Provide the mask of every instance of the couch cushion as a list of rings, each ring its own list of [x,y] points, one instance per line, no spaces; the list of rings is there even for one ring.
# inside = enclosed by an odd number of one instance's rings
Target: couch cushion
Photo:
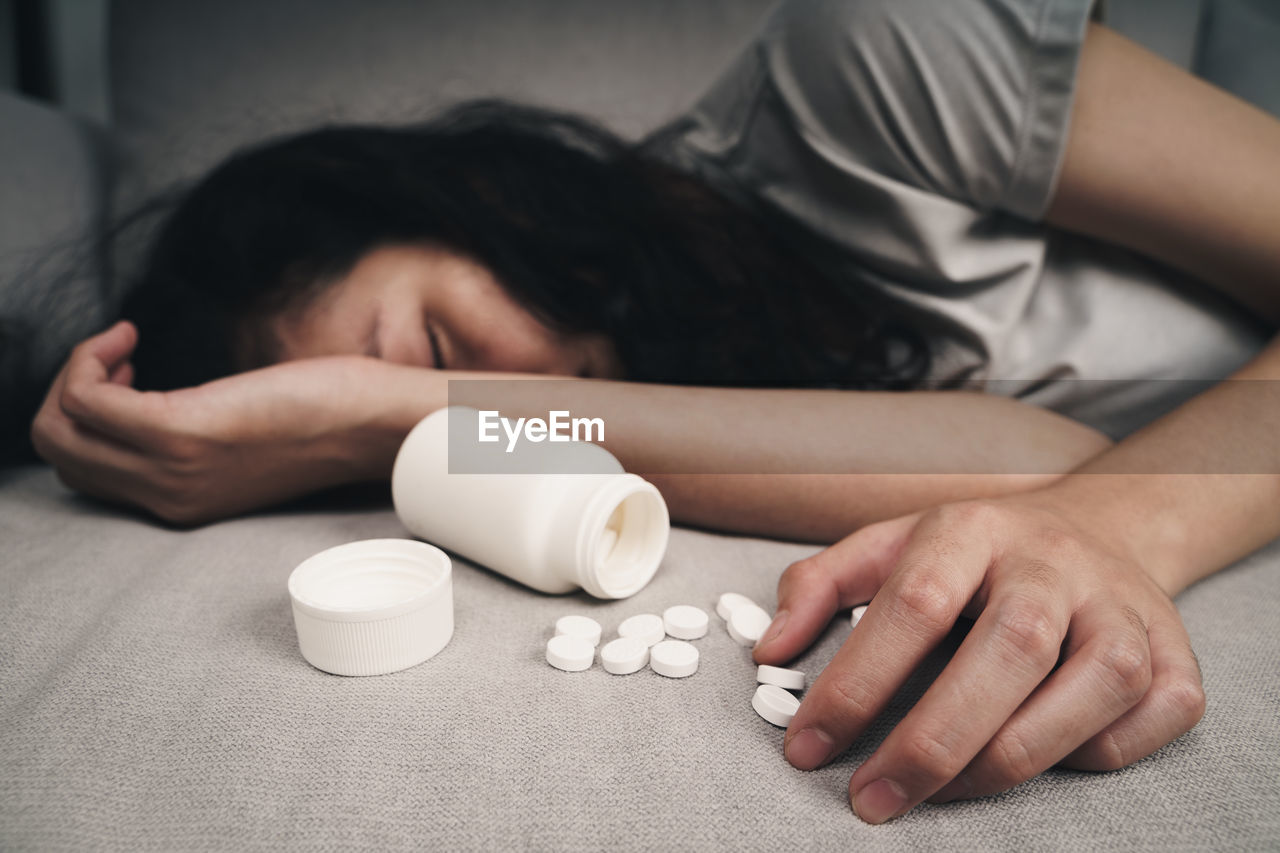
[[[1280,117],[1280,5],[1273,0],[1219,0],[1212,5],[1201,29],[1195,72],[1232,93]]]
[[[555,619],[570,613],[591,615],[612,635],[623,618],[685,602],[711,611],[720,593],[736,590],[772,610],[778,573],[814,547],[676,529],[654,581],[632,598],[616,601],[538,594],[458,558],[454,562],[455,633],[443,652],[420,666],[385,676],[346,679],[312,669],[299,654],[286,586],[294,565],[323,548],[352,540],[406,535],[390,507],[297,507],[184,532],[166,529],[67,494],[46,468],[0,473],[0,848],[8,850],[573,850],[1132,851],[1275,850],[1280,836],[1280,794],[1275,769],[1280,730],[1274,667],[1280,655],[1280,542],[1187,590],[1177,601],[1204,674],[1209,709],[1196,729],[1123,771],[1095,775],[1055,769],[1001,796],[918,809],[887,826],[867,827],[849,811],[847,779],[924,690],[959,638],[959,631],[913,677],[867,733],[831,765],[807,774],[789,767],[781,756],[782,733],[751,710],[756,667],[714,614],[696,675],[673,682],[647,669],[629,676],[554,670],[542,656]],[[815,677],[850,635],[847,610],[794,665]]]
[[[749,35],[770,4],[769,0],[704,0],[695,4],[676,0],[562,0],[551,4],[516,0],[365,3],[360,0],[235,0],[210,4],[202,0],[123,0],[112,5],[111,66],[115,119],[128,158],[122,191],[132,199],[207,168],[231,149],[246,142],[324,122],[417,120],[459,99],[496,95],[583,111],[603,119],[621,131],[638,135],[688,104]]]
[[[29,453],[26,435],[28,422],[49,381],[73,343],[95,331],[106,321],[109,301],[102,287],[95,236],[102,223],[104,191],[97,136],[84,124],[35,103],[0,92],[0,185],[5,189],[0,195],[0,401],[0,462]]]

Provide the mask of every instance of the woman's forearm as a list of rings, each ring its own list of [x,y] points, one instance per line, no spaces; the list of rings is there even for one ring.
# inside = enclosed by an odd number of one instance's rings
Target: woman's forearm
[[[1004,495],[1036,488],[1057,479],[1059,475],[1037,474],[834,474],[682,475],[650,476],[663,493],[673,517],[684,524],[737,533],[825,544],[837,541],[865,525],[952,501]]]
[[[1039,493],[1053,506],[1063,508],[1115,542],[1124,543],[1171,595],[1280,536],[1280,340],[1276,339],[1252,362],[1234,376],[1129,437]]]
[[[1111,445],[1103,435],[1063,416],[1006,398],[966,392],[869,392],[698,388],[584,380],[528,382],[526,378],[427,371],[398,367],[398,380],[388,385],[387,436],[399,439],[422,416],[448,402],[498,410],[505,417],[547,417],[550,410],[567,410],[575,417],[600,418],[605,425],[603,444],[628,468],[653,480],[662,490],[677,521],[723,530],[813,541],[831,541],[864,524],[950,500],[1006,494],[1045,486]],[[442,379],[452,380],[446,398]]]

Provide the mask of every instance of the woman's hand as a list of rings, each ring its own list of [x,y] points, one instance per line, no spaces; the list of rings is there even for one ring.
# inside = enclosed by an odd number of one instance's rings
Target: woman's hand
[[[872,602],[843,647],[811,687],[786,734],[784,754],[799,769],[814,769],[839,755],[872,723],[912,672],[962,615],[977,619],[952,660],[911,711],[852,776],[849,787],[853,807],[862,819],[875,824],[901,814],[923,801],[941,802],[990,794],[1016,785],[1057,764],[1089,770],[1115,769],[1140,759],[1193,727],[1203,714],[1204,698],[1198,666],[1173,602],[1131,552],[1072,520],[1071,509],[1044,491],[991,500],[961,502],[865,527],[830,548],[789,567],[780,580],[777,617],[755,651],[756,662],[782,664],[810,646],[838,609]]]
[[[360,356],[296,360],[171,392],[139,392],[130,387],[132,373],[129,358],[138,340],[135,328],[121,323],[77,346],[51,388],[32,426],[32,439],[39,454],[55,466],[61,479],[71,488],[113,502],[137,506],[173,523],[195,524],[269,505],[329,486],[386,476],[405,429],[385,423],[383,400],[404,368]]]

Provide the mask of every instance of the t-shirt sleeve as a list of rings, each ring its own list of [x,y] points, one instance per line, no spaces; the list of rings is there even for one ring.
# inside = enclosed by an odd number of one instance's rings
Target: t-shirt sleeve
[[[1052,197],[1067,138],[1080,49],[1093,4],[1090,0],[789,0],[778,8],[765,28],[762,45],[769,76],[808,144],[823,158],[851,161],[906,184],[986,210],[1002,210],[1030,219],[1041,219]]]

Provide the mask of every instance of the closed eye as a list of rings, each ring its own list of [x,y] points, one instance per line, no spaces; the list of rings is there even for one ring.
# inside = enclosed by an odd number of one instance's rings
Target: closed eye
[[[426,329],[432,354],[433,366],[437,369],[446,369],[438,339],[434,329],[428,324]]]

